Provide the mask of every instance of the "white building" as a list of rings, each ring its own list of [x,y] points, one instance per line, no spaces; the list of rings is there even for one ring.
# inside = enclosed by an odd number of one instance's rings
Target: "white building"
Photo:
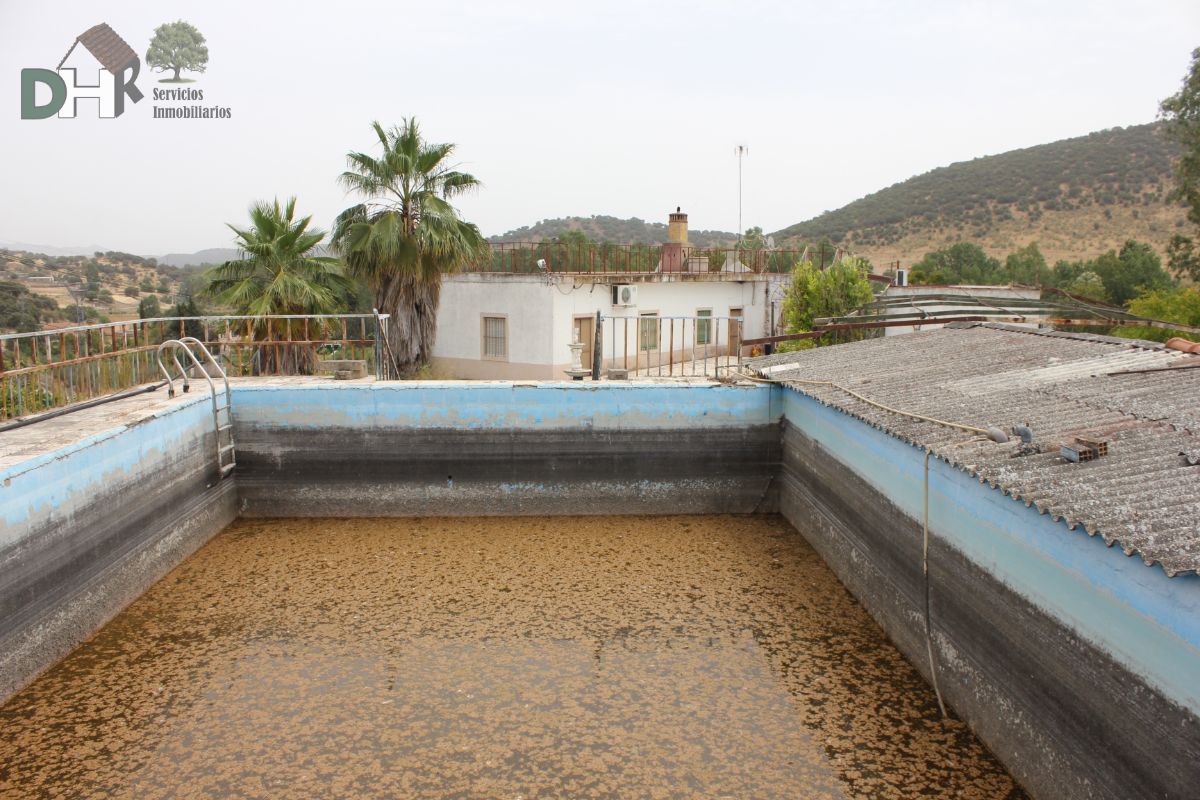
[[[672,364],[738,353],[742,339],[766,336],[779,315],[777,286],[788,280],[789,275],[757,274],[730,258],[731,270],[709,266],[705,259],[691,257],[686,238],[686,214],[671,214],[671,233],[656,272],[544,272],[526,273],[469,272],[444,278],[432,364],[438,376],[477,379],[563,379],[572,362],[570,346],[577,336],[584,345],[582,364],[590,366],[597,313],[602,316],[602,368],[636,369],[656,364]]]

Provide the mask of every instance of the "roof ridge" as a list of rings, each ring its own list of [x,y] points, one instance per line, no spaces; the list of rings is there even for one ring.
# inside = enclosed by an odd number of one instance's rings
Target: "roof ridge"
[[[1082,332],[1023,327],[1019,325],[995,322],[974,322],[972,323],[950,323],[944,327],[949,328],[983,327],[1007,332],[1020,333],[1028,335],[1067,339],[1141,350],[1162,351],[1169,349],[1162,343],[1149,340],[1125,338]]]

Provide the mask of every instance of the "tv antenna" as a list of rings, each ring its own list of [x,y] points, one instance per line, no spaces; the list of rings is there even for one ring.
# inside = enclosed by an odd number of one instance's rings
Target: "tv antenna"
[[[741,242],[743,233],[742,220],[742,164],[743,158],[749,151],[747,146],[742,144],[738,144],[735,151],[738,159],[738,226],[737,230],[739,243]]]

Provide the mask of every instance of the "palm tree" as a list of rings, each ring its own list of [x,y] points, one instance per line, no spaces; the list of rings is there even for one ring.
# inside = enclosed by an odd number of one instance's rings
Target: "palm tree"
[[[292,196],[282,208],[277,198],[273,203],[257,202],[250,207],[251,226],[244,229],[229,225],[243,257],[212,268],[206,275],[210,282],[207,291],[220,302],[231,305],[241,314],[259,317],[282,314],[319,314],[336,312],[352,288],[336,258],[315,255],[314,251],[325,236],[325,231],[310,227],[311,216],[295,219],[296,198]],[[275,345],[260,346],[256,359],[258,372],[280,374],[312,372],[317,357],[311,345]],[[299,332],[302,321],[269,323],[264,320],[254,325],[256,341],[283,341],[305,338]]]
[[[337,219],[333,237],[334,246],[344,259],[350,272],[366,282],[374,294],[377,309],[390,315],[387,341],[400,377],[408,377],[428,361],[434,344],[442,275],[459,269],[463,264],[488,257],[488,246],[476,226],[461,219],[450,201],[480,186],[478,179],[457,169],[447,162],[454,150],[454,144],[425,142],[415,119],[405,118],[400,126],[385,130],[377,121],[372,125],[383,153],[378,157],[353,151],[347,155],[349,169],[340,176],[341,185],[364,201],[343,211]]]

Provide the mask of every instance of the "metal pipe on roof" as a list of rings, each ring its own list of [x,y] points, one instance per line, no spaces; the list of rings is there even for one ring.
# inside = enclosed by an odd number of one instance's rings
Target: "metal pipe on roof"
[[[98,398],[51,411],[32,417],[20,418],[10,422],[0,425],[0,433],[20,428],[29,425],[107,403],[154,391],[169,383],[164,380],[147,386],[143,386],[116,394]]]
[[[1200,360],[1193,363],[1187,363],[1169,366],[1140,369],[1124,370],[1105,373],[1106,377],[1113,376],[1143,374],[1161,372],[1167,372],[1183,370],[1195,368],[1200,368]]]
[[[765,378],[747,375],[737,370],[737,376],[753,381],[769,383],[816,385],[832,387],[844,392],[863,402],[888,412],[919,420],[979,434],[997,443],[1005,443],[1010,439],[1001,429],[995,426],[984,428],[939,419],[906,411],[888,406],[856,392],[840,384],[830,381],[798,379],[792,378],[784,380]]]

